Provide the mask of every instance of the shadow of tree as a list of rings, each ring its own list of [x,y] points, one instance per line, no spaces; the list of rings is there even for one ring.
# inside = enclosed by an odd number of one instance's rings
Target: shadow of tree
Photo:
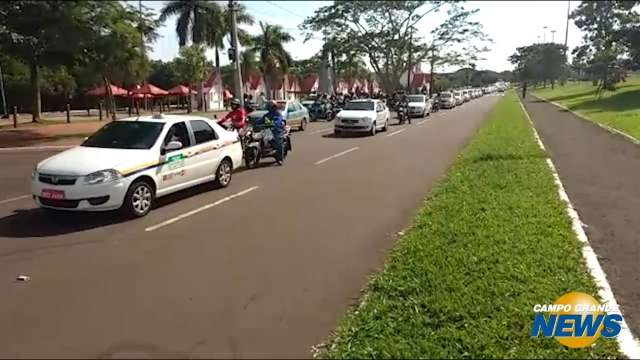
[[[640,107],[640,89],[630,91],[620,92],[605,98],[597,99],[597,98],[576,104],[570,107],[573,110],[588,110],[611,111],[623,111],[639,109]]]
[[[590,95],[593,95],[595,100],[596,94],[596,89],[594,86],[594,88],[587,91],[585,91],[577,93],[558,96],[553,97],[549,97],[548,100],[556,102],[565,100],[569,100]]]

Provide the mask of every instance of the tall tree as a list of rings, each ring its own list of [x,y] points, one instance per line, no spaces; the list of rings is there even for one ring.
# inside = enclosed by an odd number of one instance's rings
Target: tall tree
[[[211,19],[220,16],[221,10],[219,5],[215,2],[203,0],[174,0],[166,2],[160,13],[159,21],[164,22],[170,17],[177,16],[176,29],[180,48],[191,42],[196,44],[200,44],[206,42],[207,30],[206,32],[207,24]]]
[[[91,2],[93,7],[91,36],[86,48],[86,64],[94,68],[102,77],[103,83],[107,90],[107,109],[111,114],[112,118],[115,118],[115,104],[110,85],[113,81],[121,83],[136,83],[148,75],[149,66],[143,52],[145,46],[141,41],[140,29],[147,33],[142,34],[148,41],[154,41],[157,36],[156,31],[158,24],[151,12],[139,13],[138,9],[120,2],[104,1],[106,2]]]
[[[284,48],[284,44],[293,40],[292,36],[283,30],[282,26],[276,25],[272,25],[260,22],[261,34],[254,36],[252,40],[253,45],[250,50],[258,54],[263,68],[266,91],[269,98],[273,98],[272,90],[274,85],[287,71],[290,65],[293,61],[290,55]]]
[[[624,30],[634,24],[638,24],[638,15],[633,9],[636,3],[635,1],[583,1],[571,14],[576,26],[584,33],[582,46],[574,50],[574,54],[589,58],[588,62],[592,72],[596,74],[599,80],[598,93],[604,89],[615,89],[613,71],[618,60],[628,50],[623,39]]]
[[[175,60],[179,75],[183,82],[187,82],[189,89],[189,94],[191,94],[193,84],[199,84],[203,82],[207,75],[207,70],[208,66],[204,48],[200,45],[195,44],[190,46],[181,48],[178,58]],[[192,103],[191,98],[189,98],[188,105],[188,112],[192,112]]]
[[[553,43],[544,43],[542,44],[535,44],[517,48],[515,53],[509,57],[509,61],[516,66],[516,75],[519,80],[524,83],[533,82],[542,82],[546,85],[549,81],[554,88],[555,81],[559,79],[567,69],[566,49],[564,45]]]
[[[417,27],[422,20],[445,9],[449,9],[449,24],[451,28],[478,27],[468,18],[473,14],[467,14],[463,7],[454,2],[432,1],[337,1],[330,5],[319,8],[313,15],[305,20],[301,27],[306,32],[308,37],[320,33],[326,38],[344,39],[354,51],[365,56],[381,81],[385,90],[389,92],[401,85],[400,78],[409,68],[427,59],[432,51],[426,40],[417,35]]]
[[[165,21],[170,17],[177,16],[176,30],[181,48],[190,42],[194,44],[203,44],[214,49],[215,53],[215,69],[217,78],[221,78],[220,61],[220,50],[224,48],[224,39],[230,35],[230,21],[231,15],[229,9],[216,2],[199,0],[175,0],[166,2],[161,12],[160,19],[161,23]],[[246,10],[244,5],[239,4],[236,16],[237,24],[253,24],[253,18]],[[239,31],[239,37],[242,41],[249,36],[243,31]],[[201,98],[202,87],[200,84],[199,90]],[[217,82],[220,86],[219,91],[221,91],[222,82]]]
[[[91,21],[92,15],[90,7],[86,2],[66,1],[2,1],[0,5],[0,49],[18,59],[29,67],[32,96],[32,121],[39,121],[41,114],[41,67],[46,66],[55,66],[72,64],[83,49],[84,37],[87,33],[87,26]]]

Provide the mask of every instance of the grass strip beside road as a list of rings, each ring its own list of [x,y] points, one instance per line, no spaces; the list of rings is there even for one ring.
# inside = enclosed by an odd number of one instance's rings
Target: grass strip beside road
[[[463,357],[556,358],[615,357],[619,355],[615,341],[601,339],[588,349],[567,349],[553,339],[530,337],[534,303],[550,304],[569,291],[582,291],[597,297],[597,289],[582,259],[581,246],[573,232],[546,160],[546,155],[535,142],[530,124],[526,119],[513,92],[509,92],[498,104],[483,127],[459,157],[447,176],[432,193],[410,227],[397,243],[381,272],[372,277],[362,303],[347,314],[320,356],[330,358],[440,358]]]
[[[630,135],[640,140],[640,108],[638,104],[640,100],[640,76],[635,75],[628,78],[625,83],[618,84],[616,91],[604,91],[600,99],[596,95],[596,87],[590,82],[579,82],[569,83],[564,86],[556,86],[555,89],[547,88],[534,90],[533,94],[541,98],[558,103],[586,117],[590,120],[610,127]]]

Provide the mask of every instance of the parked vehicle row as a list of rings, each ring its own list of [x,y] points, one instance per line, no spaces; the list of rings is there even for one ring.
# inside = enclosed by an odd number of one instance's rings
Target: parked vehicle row
[[[78,146],[50,157],[37,164],[32,174],[31,187],[33,198],[38,205],[46,209],[89,211],[102,211],[120,209],[130,217],[143,217],[150,211],[156,198],[212,180],[219,188],[229,186],[234,170],[242,166],[255,167],[261,158],[276,156],[269,129],[250,126],[244,131],[225,129],[212,119],[188,115],[159,115],[120,119],[108,123]],[[347,133],[367,133],[374,136],[378,131],[387,131],[391,117],[390,110],[382,99],[357,99],[348,102],[335,116],[334,131],[337,136]],[[413,116],[423,117],[440,108],[452,108],[483,94],[486,89],[463,89],[442,93],[432,98],[420,94],[409,95],[398,109],[400,122],[410,121]],[[275,102],[285,121],[286,126],[282,138],[282,160],[291,149],[290,127],[304,131],[310,119],[309,110],[298,101],[284,100]],[[261,106],[246,117],[252,126],[268,112],[267,106]]]

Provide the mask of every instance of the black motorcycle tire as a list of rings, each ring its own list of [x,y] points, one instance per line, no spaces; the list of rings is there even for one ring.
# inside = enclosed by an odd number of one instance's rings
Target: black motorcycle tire
[[[259,153],[260,152],[256,149],[252,147],[248,147],[245,151],[245,164],[247,168],[252,169],[250,168],[254,168],[258,165],[260,158]]]

